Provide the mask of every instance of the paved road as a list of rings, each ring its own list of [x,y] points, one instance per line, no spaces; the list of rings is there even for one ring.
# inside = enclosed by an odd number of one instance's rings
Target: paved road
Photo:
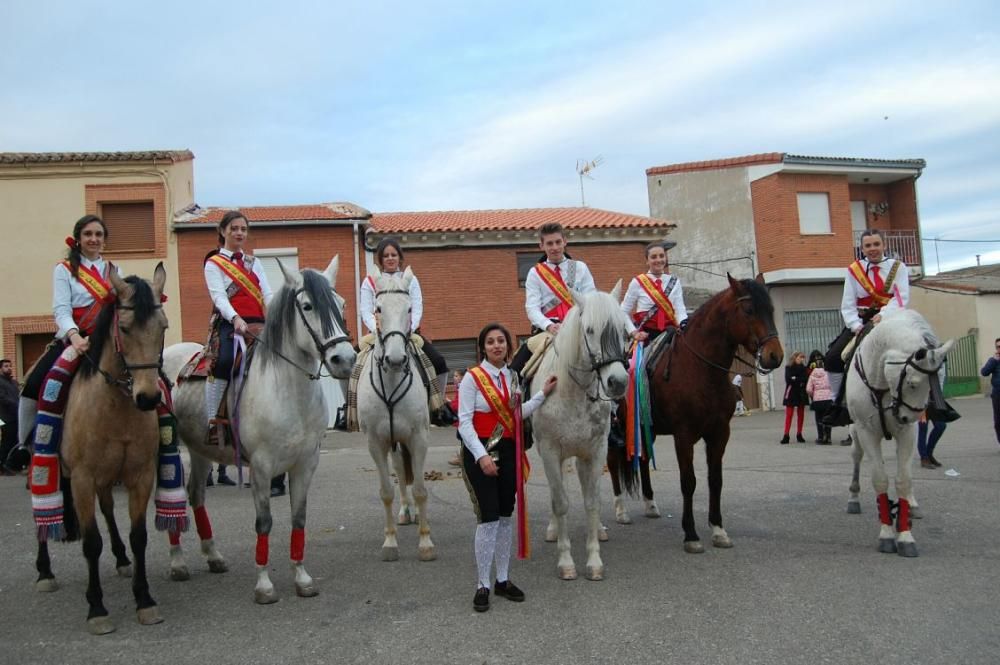
[[[151,588],[167,621],[151,628],[136,624],[129,583],[115,577],[107,547],[103,561],[106,601],[119,629],[109,636],[94,637],[85,632],[85,567],[78,545],[54,547],[54,567],[63,587],[54,594],[36,594],[30,504],[21,478],[0,478],[0,618],[2,663],[377,663],[733,663],[996,663],[1000,658],[1000,536],[1000,449],[993,437],[989,401],[979,398],[956,401],[965,418],[950,427],[936,454],[946,467],[935,472],[915,467],[916,494],[927,516],[914,527],[921,555],[915,560],[876,553],[877,523],[868,473],[863,473],[863,516],[845,514],[851,464],[848,448],[798,444],[779,446],[780,415],[772,412],[736,419],[725,468],[724,520],[736,548],[691,555],[682,552],[676,465],[668,440],[662,440],[654,479],[663,519],[647,520],[633,502],[634,526],[613,525],[609,480],[604,484],[605,516],[613,539],[602,548],[607,578],[601,582],[557,580],[553,547],[542,542],[549,496],[540,463],[528,491],[535,557],[513,564],[512,578],[529,594],[523,605],[496,599],[490,612],[479,616],[471,610],[475,576],[472,548],[473,517],[463,482],[454,476],[430,483],[433,536],[440,556],[434,563],[417,562],[415,527],[400,533],[401,561],[380,562],[381,514],[372,462],[359,435],[330,435],[310,495],[307,565],[322,591],[311,600],[295,597],[287,561],[288,503],[278,501],[272,543],[272,577],[283,599],[274,606],[254,605],[253,514],[248,492],[225,486],[208,490],[217,540],[232,569],[224,575],[210,574],[187,538],[193,578],[184,584],[166,581],[167,547],[156,535],[150,551]],[[456,445],[453,430],[437,429],[428,464],[442,473]],[[696,499],[696,521],[707,543],[707,486],[702,462]],[[583,564],[583,519],[577,488],[572,513],[575,557]],[[118,509],[124,524],[123,494]]]

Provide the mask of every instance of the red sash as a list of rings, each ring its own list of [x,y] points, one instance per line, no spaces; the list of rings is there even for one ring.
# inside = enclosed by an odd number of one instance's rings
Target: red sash
[[[93,299],[92,304],[72,308],[73,318],[82,335],[87,336],[93,333],[97,318],[104,304],[114,299],[113,290],[107,279],[109,272],[112,267],[110,263],[105,262],[105,274],[102,274],[92,267],[88,268],[81,264],[76,278]],[[72,275],[72,267],[70,261],[66,260],[61,263]]]
[[[479,389],[491,408],[490,412],[473,411],[473,426],[478,436],[486,438],[490,437],[497,424],[501,423],[504,429],[503,436],[512,439],[515,428],[515,420],[511,408],[486,370],[477,366],[469,370]]]
[[[869,295],[863,298],[857,298],[857,307],[873,307],[871,306],[883,307],[889,303],[892,297],[891,288],[891,281],[887,284],[882,285],[884,290],[880,291],[867,275],[863,266],[858,259],[849,266],[849,271],[854,278]]]
[[[636,277],[638,283],[653,301],[657,308],[656,314],[644,327],[657,331],[664,331],[669,326],[677,326],[676,315],[673,307],[666,294],[658,288],[653,280],[646,274],[641,274]],[[634,314],[634,319],[637,324],[645,317],[645,311]]]
[[[558,299],[557,305],[544,313],[544,316],[562,321],[574,304],[573,298],[561,275],[553,270],[545,263],[538,263],[535,267],[537,273],[543,282]]]
[[[231,306],[242,319],[264,319],[264,302],[259,279],[255,273],[238,264],[220,254],[215,254],[208,259],[221,269],[240,289],[229,298]]]

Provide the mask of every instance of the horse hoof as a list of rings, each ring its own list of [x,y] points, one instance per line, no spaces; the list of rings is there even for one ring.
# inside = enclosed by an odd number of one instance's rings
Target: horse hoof
[[[164,620],[160,614],[158,607],[154,605],[149,607],[143,608],[137,610],[137,618],[140,625],[155,625],[163,622]]]
[[[428,548],[418,548],[418,559],[421,561],[432,561],[437,558],[436,551],[432,546]]]
[[[577,577],[577,572],[574,566],[563,566],[559,567],[559,575],[560,579],[568,581],[571,580],[575,580]]]
[[[228,571],[228,565],[224,560],[221,559],[217,560],[208,560],[209,571],[212,573],[224,573]]]
[[[115,631],[116,629],[114,624],[108,616],[101,616],[97,617],[94,617],[87,620],[88,631],[94,635],[104,635]]]
[[[732,548],[733,544],[732,540],[726,535],[714,535],[712,538],[712,545],[717,548]]]
[[[628,525],[632,524],[632,519],[628,513],[623,513],[616,515],[616,523],[624,525]]]
[[[313,584],[311,583],[307,585],[296,585],[296,594],[300,597],[306,598],[309,597],[316,597],[319,593],[319,589]]]
[[[654,503],[646,508],[645,517],[652,519],[656,519],[661,517],[661,514],[658,508]]]
[[[588,566],[586,574],[587,579],[593,581],[601,581],[604,579],[603,570],[603,566]]]
[[[899,542],[897,552],[899,556],[910,558],[919,556],[915,542]]]
[[[183,566],[170,568],[170,581],[188,581],[190,578],[190,572],[187,566]]]
[[[257,604],[267,605],[275,603],[279,601],[279,597],[275,590],[272,588],[268,590],[261,590],[255,589],[254,599]]]
[[[382,561],[397,561],[399,558],[399,553],[398,548],[388,547],[382,547]]]
[[[609,542],[609,535],[606,527],[602,526],[598,531],[598,542]]]
[[[413,523],[412,517],[408,509],[405,511],[400,513],[397,517],[397,525],[408,525]]]
[[[879,540],[878,551],[881,553],[896,553],[897,549],[896,540],[892,538],[880,538]]]
[[[46,578],[37,580],[35,585],[36,591],[46,593],[57,591],[59,586],[55,578]]]
[[[705,549],[700,541],[685,541],[684,544],[684,551],[687,553],[696,554],[705,552]]]
[[[119,577],[126,578],[132,578],[133,572],[131,564],[125,564],[127,565],[120,566],[116,568],[116,572]]]
[[[847,508],[847,514],[862,514],[861,506],[859,501],[849,501]]]
[[[919,506],[913,505],[911,503],[910,510],[910,519],[923,519],[924,517],[923,511],[921,510]]]

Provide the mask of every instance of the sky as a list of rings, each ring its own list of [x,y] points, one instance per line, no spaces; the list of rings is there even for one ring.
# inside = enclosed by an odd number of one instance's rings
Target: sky
[[[309,2],[197,2],[149,3],[6,0],[0,9],[0,151],[85,151],[189,149],[195,153],[195,201],[203,206],[237,206],[349,201],[373,211],[527,208],[581,205],[577,160],[603,159],[584,186],[587,206],[649,215],[645,170],[653,166],[769,152],[845,157],[924,158],[928,164],[917,184],[927,272],[983,264],[1000,262],[1000,2],[628,2]]]

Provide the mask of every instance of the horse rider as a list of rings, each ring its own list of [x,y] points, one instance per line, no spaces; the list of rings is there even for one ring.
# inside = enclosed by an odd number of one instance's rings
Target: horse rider
[[[908,268],[901,260],[886,257],[884,239],[880,230],[868,229],[863,232],[861,238],[861,250],[863,257],[854,261],[847,267],[841,305],[841,313],[845,327],[828,348],[824,361],[832,393],[837,396],[824,419],[825,426],[846,426],[851,422],[844,403],[843,379],[847,362],[842,358],[845,349],[852,340],[859,342],[863,331],[880,322],[882,313],[907,307],[909,300]]]
[[[542,225],[539,230],[539,246],[545,255],[528,271],[525,282],[525,310],[532,325],[532,335],[545,332],[555,336],[564,318],[573,305],[573,290],[584,295],[597,290],[592,274],[584,262],[569,258],[565,252],[567,244],[563,227],[559,223],[551,222]],[[520,373],[532,354],[526,343],[520,347],[510,365],[513,371]]]
[[[34,427],[40,393],[46,376],[66,348],[72,346],[81,357],[89,348],[88,338],[94,331],[99,314],[104,305],[115,298],[109,281],[110,271],[120,269],[103,259],[102,255],[108,235],[107,227],[101,218],[95,215],[85,215],[75,223],[71,237],[67,237],[65,242],[69,248],[66,259],[56,264],[53,271],[53,312],[57,331],[55,337],[29,372],[19,400],[18,445],[10,454],[9,467],[17,469],[24,468],[30,460],[29,437]]]
[[[444,396],[448,378],[448,370],[446,360],[429,341],[420,334],[420,326],[424,309],[421,288],[417,278],[414,275],[410,282],[409,290],[411,313],[411,332],[419,336],[422,343],[422,350],[433,366],[439,394]],[[391,237],[386,237],[379,242],[375,251],[375,260],[384,275],[402,275],[404,259],[404,255],[399,241]],[[360,290],[360,310],[363,323],[372,335],[377,333],[375,278],[369,274],[362,282]]]
[[[218,225],[219,247],[209,252],[204,258],[204,277],[213,304],[206,355],[212,364],[210,375],[205,384],[205,396],[206,414],[209,421],[209,442],[217,444],[217,428],[213,427],[233,371],[236,336],[247,337],[251,326],[259,327],[264,321],[267,307],[273,295],[261,262],[244,251],[249,229],[249,222],[243,213],[237,209],[225,213]]]
[[[677,276],[666,273],[667,255],[667,248],[664,242],[655,242],[648,245],[645,250],[645,258],[648,271],[633,278],[621,304],[622,309],[632,320],[637,328],[632,333],[633,339],[644,343],[648,343],[669,329],[684,328],[688,315],[684,302],[682,285]]]
[[[512,517],[517,492],[516,481],[518,459],[513,430],[516,422],[510,406],[517,385],[515,373],[505,365],[513,346],[510,332],[499,323],[489,323],[479,333],[477,346],[480,364],[466,372],[458,388],[459,417],[459,433],[462,444],[462,458],[463,474],[478,521],[474,542],[478,581],[472,608],[478,612],[488,611],[492,568],[496,564],[496,582],[492,585],[495,595],[517,602],[525,600],[525,594],[509,578],[509,566],[513,535]],[[543,387],[521,406],[522,418],[528,418],[532,413],[556,387],[557,378],[548,377]]]

